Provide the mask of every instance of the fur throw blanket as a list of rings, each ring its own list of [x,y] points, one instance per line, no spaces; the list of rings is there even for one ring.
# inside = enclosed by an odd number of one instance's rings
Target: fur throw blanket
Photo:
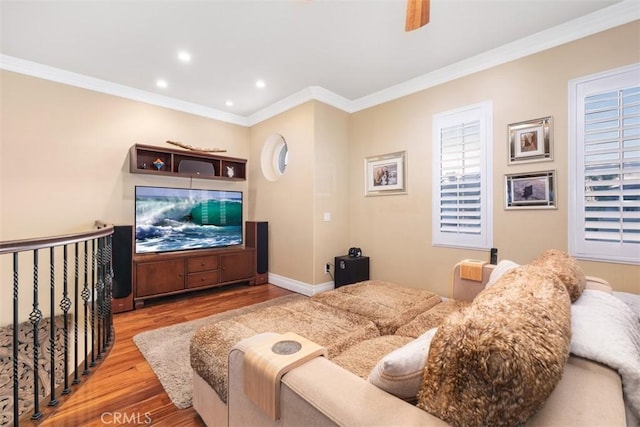
[[[579,299],[572,304],[572,330],[571,353],[586,358],[605,364],[618,371],[622,379],[624,395],[633,414],[636,418],[640,419],[640,320],[637,316],[624,302],[613,296],[603,292],[591,290],[585,290]]]

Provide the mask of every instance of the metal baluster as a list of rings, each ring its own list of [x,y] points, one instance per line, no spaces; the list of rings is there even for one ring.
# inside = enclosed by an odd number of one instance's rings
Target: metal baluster
[[[69,387],[69,383],[68,379],[69,375],[68,368],[69,351],[68,328],[68,313],[71,306],[71,302],[68,295],[68,245],[65,244],[63,248],[63,298],[60,304],[63,313],[64,353],[63,351],[64,367],[64,388],[61,394],[66,395],[71,393],[71,389]]]
[[[88,286],[88,241],[85,241],[84,250],[84,281],[82,293],[82,298],[84,302],[84,353],[85,351],[84,360],[84,368],[83,375],[88,375],[90,372],[88,365],[87,353],[88,349],[88,306],[89,296],[90,292]]]
[[[105,353],[108,346],[109,317],[108,290],[109,275],[108,264],[109,255],[108,248],[108,237],[102,238],[103,246],[103,285],[104,283],[102,294],[103,318],[103,353]]]
[[[103,275],[104,269],[103,262],[104,255],[103,251],[104,241],[102,237],[97,240],[97,281],[95,297],[97,300],[96,304],[98,313],[97,330],[97,345],[98,349],[97,354],[97,359],[101,359],[103,351],[102,344],[102,324],[104,316],[104,306],[103,302],[104,300],[103,296],[104,286]]]
[[[38,249],[34,249],[34,264],[33,295],[33,309],[29,316],[29,320],[33,326],[33,359],[34,381],[34,412],[31,418],[33,420],[39,420],[44,415],[40,412],[39,399],[39,327],[42,317],[42,313],[39,308],[38,297]]]
[[[74,366],[74,379],[72,384],[79,384],[80,380],[78,375],[79,359],[78,336],[79,300],[79,244],[77,241],[74,246],[75,253],[74,256]]]
[[[96,263],[96,239],[92,239],[91,264],[91,339],[91,362],[90,366],[93,367],[96,365],[96,360],[95,343],[97,338],[95,333],[96,296],[96,285],[95,281]]]
[[[50,379],[50,398],[48,406],[55,406],[59,403],[56,397],[56,373],[55,360],[56,338],[55,306],[55,247],[51,245],[50,250],[50,326],[49,342],[50,346],[50,370],[51,374]]]
[[[112,303],[112,290],[114,273],[113,270],[113,235],[109,235],[107,238],[108,246],[108,270],[107,279],[106,298],[108,317],[108,325],[109,327],[107,333],[107,347],[111,344],[113,321],[113,315],[111,303]]]
[[[19,284],[18,261],[18,253],[14,251],[13,256],[13,419],[15,427],[19,427],[19,387],[18,364],[18,336],[19,318],[18,314],[19,306]]]

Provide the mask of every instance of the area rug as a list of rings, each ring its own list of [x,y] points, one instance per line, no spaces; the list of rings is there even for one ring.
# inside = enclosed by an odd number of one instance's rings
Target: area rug
[[[190,364],[189,348],[191,339],[196,330],[201,327],[239,314],[243,314],[259,308],[282,304],[293,300],[307,298],[307,297],[297,294],[280,297],[271,300],[199,319],[140,333],[132,338],[158,378],[173,404],[181,410],[192,406],[192,370]]]

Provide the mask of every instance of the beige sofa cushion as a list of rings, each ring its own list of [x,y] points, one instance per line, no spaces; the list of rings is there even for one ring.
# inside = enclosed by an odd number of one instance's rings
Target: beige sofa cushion
[[[400,327],[396,330],[396,334],[399,335],[417,338],[429,330],[438,327],[444,320],[448,316],[452,313],[461,309],[469,305],[471,303],[465,301],[451,300],[445,300],[445,301],[422,313],[406,324]]]
[[[324,292],[315,295],[310,299],[336,308],[363,316],[374,322],[380,331],[380,335],[393,335],[399,327],[405,324],[421,313],[440,303],[442,297],[423,289],[417,289],[377,280],[370,280],[341,287],[332,291]]]
[[[361,341],[349,347],[345,351],[331,359],[331,361],[360,377],[366,379],[378,361],[386,355],[399,347],[401,347],[411,341],[411,338],[394,335],[385,335]]]
[[[380,335],[373,322],[359,315],[334,308],[305,298],[290,300],[282,304],[246,310],[235,316],[226,316],[223,320],[217,321],[213,319],[210,325],[200,328],[195,332],[190,344],[190,363],[195,372],[215,389],[222,401],[226,403],[227,393],[227,359],[230,349],[241,340],[265,332],[274,332],[279,333],[294,332],[327,348],[330,357],[336,356],[356,343]]]
[[[566,287],[569,293],[572,302],[576,301],[580,296],[585,288],[586,278],[584,273],[574,258],[562,251],[555,249],[550,249],[545,251],[529,264],[538,266],[552,272],[558,276]]]
[[[415,400],[418,392],[422,383],[423,376],[431,341],[438,328],[433,328],[417,338],[396,349],[383,357],[371,371],[368,377],[368,381],[380,388],[404,400]]]
[[[470,306],[447,317],[432,340],[422,386],[418,396],[419,407],[454,425],[463,426],[510,426],[522,424],[542,406],[561,378],[569,353],[571,331],[570,314],[570,300],[566,289],[556,275],[534,266],[522,266],[508,272],[492,287],[481,292]]]

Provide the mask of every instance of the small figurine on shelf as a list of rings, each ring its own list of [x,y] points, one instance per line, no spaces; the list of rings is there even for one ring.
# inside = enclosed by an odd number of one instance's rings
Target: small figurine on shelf
[[[158,169],[156,170],[161,170],[164,165],[164,162],[159,158],[157,158],[153,163],[153,165]]]
[[[234,176],[234,167],[232,166],[228,166],[226,167],[227,171],[227,175],[230,179],[231,178]]]

